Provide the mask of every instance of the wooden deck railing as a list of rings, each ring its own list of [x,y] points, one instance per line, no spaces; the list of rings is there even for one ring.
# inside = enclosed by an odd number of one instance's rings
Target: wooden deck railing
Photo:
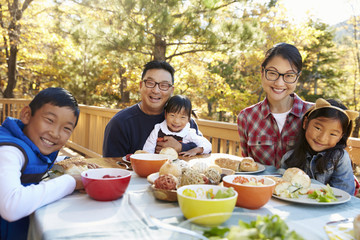
[[[80,105],[80,116],[78,124],[70,139],[66,145],[78,152],[79,152],[88,157],[100,157],[102,153],[103,136],[105,127],[108,122],[115,114],[118,110],[92,106]],[[212,144],[212,152],[223,153],[227,153],[240,156],[239,137],[236,124],[199,119],[196,120],[201,131],[205,137],[209,139]],[[18,118],[21,110],[25,106],[29,103],[29,100],[15,99],[0,99],[0,120],[2,123],[6,116],[10,116]],[[350,138],[348,144],[348,150],[352,159],[356,164],[360,164],[360,138]]]

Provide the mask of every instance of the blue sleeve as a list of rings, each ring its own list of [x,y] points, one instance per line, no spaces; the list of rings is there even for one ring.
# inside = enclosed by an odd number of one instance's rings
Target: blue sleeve
[[[186,144],[182,143],[182,150],[180,151],[187,151],[191,149],[195,148],[198,146],[195,143],[191,142]],[[195,129],[197,134],[201,136],[203,135],[200,133],[199,132],[197,124],[192,118],[190,121],[190,128],[194,128]]]
[[[342,158],[339,161],[337,167],[331,176],[329,183],[331,186],[336,188],[341,189],[347,192],[351,195],[354,195],[355,189],[355,184],[353,171],[350,157],[346,150],[344,150],[344,154]]]

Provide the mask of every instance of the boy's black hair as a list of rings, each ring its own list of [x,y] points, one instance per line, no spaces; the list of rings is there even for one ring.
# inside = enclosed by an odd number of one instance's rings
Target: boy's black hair
[[[190,99],[185,96],[181,95],[175,95],[170,98],[165,106],[165,112],[168,113],[177,113],[184,109],[190,120],[192,114],[195,118],[197,117],[195,113],[192,110],[192,105]]]
[[[301,128],[299,132],[297,140],[294,146],[294,152],[285,160],[285,164],[289,167],[297,167],[301,169],[305,169],[306,165],[306,153],[308,152],[313,155],[318,153],[313,151],[307,141],[305,136],[306,130],[302,127],[304,123],[305,119],[307,119],[307,126],[310,121],[319,117],[331,118],[332,119],[337,119],[340,121],[343,133],[342,137],[336,145],[332,148],[325,150],[325,154],[321,158],[317,159],[316,164],[316,168],[319,173],[323,173],[327,168],[326,168],[328,161],[332,161],[336,169],[338,162],[342,157],[345,149],[347,145],[347,141],[352,131],[352,123],[344,113],[338,110],[331,108],[325,108],[327,107],[317,109],[310,113],[310,110],[303,116]],[[337,101],[333,99],[326,100],[333,106],[335,106],[345,110],[348,110],[344,105]]]
[[[302,67],[302,58],[300,53],[296,47],[290,44],[286,43],[278,43],[266,52],[264,61],[263,62],[261,66],[263,70],[271,59],[277,56],[280,56],[289,61],[290,65],[295,67],[299,74],[300,71],[301,73]]]
[[[50,87],[39,92],[33,99],[28,106],[32,109],[31,110],[32,117],[38,109],[39,109],[44,105],[48,103],[59,107],[68,107],[73,110],[74,114],[76,118],[75,127],[77,124],[78,120],[80,111],[78,105],[78,104],[74,96],[68,91],[62,88],[58,87]]]
[[[168,63],[164,61],[160,61],[154,60],[149,62],[144,65],[144,70],[143,70],[141,79],[143,79],[147,71],[153,69],[162,69],[169,72],[171,74],[172,80],[172,84],[174,84],[174,75],[175,71],[173,67]]]

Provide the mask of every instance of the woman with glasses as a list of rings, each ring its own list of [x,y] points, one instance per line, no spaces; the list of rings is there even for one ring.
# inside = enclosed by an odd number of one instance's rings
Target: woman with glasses
[[[238,128],[240,139],[241,150],[244,157],[251,157],[258,162],[267,165],[272,165],[279,168],[281,158],[289,149],[294,144],[296,136],[301,125],[301,117],[313,104],[304,101],[294,93],[297,82],[301,74],[302,66],[302,58],[297,48],[290,44],[284,43],[280,43],[275,45],[266,52],[265,58],[262,64],[261,79],[262,86],[266,96],[264,100],[254,105],[242,110],[238,116]]]

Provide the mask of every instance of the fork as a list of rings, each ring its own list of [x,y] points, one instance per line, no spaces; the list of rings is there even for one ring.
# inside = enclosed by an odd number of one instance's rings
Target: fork
[[[132,203],[130,195],[128,193],[127,198],[128,203],[135,213],[147,227],[153,230],[157,230],[161,228],[175,232],[183,233],[184,234],[195,237],[199,239],[205,240],[209,240],[208,238],[194,231],[190,230],[180,227],[162,222],[162,221],[156,218],[151,215],[148,215],[142,212]]]
[[[198,238],[199,239],[205,240],[209,240],[209,239],[201,234],[197,233],[197,232],[180,227],[163,222],[155,217],[150,215],[149,218],[156,226],[164,229],[181,233]]]

